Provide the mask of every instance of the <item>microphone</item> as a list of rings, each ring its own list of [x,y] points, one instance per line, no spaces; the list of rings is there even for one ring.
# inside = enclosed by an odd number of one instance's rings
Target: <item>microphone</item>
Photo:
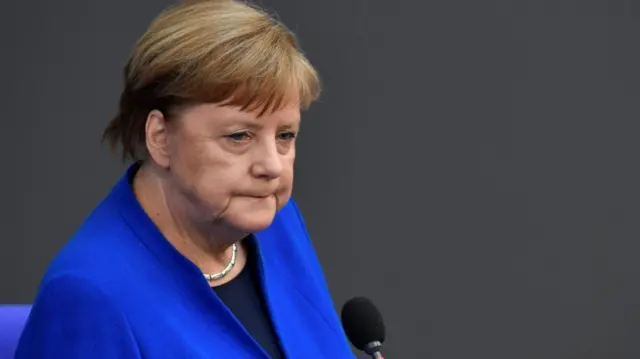
[[[346,334],[352,344],[359,350],[363,351],[375,359],[384,359],[380,351],[380,349],[385,340],[385,328],[381,314],[375,306],[369,299],[362,297],[355,297],[346,302],[343,307],[341,313],[341,321]]]

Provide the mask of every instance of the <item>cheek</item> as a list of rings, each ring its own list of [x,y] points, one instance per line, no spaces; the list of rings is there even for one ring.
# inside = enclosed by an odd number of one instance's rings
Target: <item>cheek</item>
[[[174,171],[180,177],[181,177],[186,185],[192,187],[197,187],[207,175],[207,160],[203,153],[206,153],[206,149],[195,143],[184,143],[175,154],[172,159]]]
[[[228,198],[229,192],[237,182],[237,164],[227,158],[221,153],[211,146],[204,144],[192,143],[194,144],[186,144],[180,148],[180,152],[175,157],[174,175],[178,178],[181,186],[193,200],[211,209],[224,206]]]
[[[215,160],[205,161],[201,166],[198,172],[198,176],[194,183],[202,200],[207,201],[225,201],[239,189],[246,179],[246,170],[241,163],[235,163],[217,159]]]
[[[179,176],[184,177],[185,181],[193,182],[200,176],[204,165],[207,160],[206,155],[209,150],[205,144],[199,139],[188,135],[180,131],[172,137],[171,156],[171,166]]]
[[[293,185],[294,175],[294,163],[293,158],[289,158],[291,159],[286,159],[283,163],[283,171],[280,177],[279,182],[278,196],[283,200],[288,200],[288,198],[291,194]]]

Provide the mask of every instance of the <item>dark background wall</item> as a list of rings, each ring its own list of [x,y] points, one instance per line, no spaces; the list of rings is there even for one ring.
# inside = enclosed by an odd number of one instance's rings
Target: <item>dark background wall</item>
[[[300,144],[296,190],[338,308],[352,295],[371,296],[385,314],[389,335],[386,355],[391,358],[546,358],[637,358],[640,353],[640,243],[640,171],[637,166],[640,105],[640,6],[637,1],[493,0],[422,1],[408,0],[262,0],[298,33],[302,44],[325,78],[324,98],[306,115]],[[0,8],[0,72],[1,76],[0,175],[0,302],[30,302],[47,263],[125,168],[99,144],[101,131],[114,111],[121,84],[120,71],[131,45],[169,0],[56,1],[4,1]]]

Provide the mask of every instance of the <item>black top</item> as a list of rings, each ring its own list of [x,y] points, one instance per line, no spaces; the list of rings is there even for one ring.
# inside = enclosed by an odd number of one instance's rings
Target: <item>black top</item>
[[[214,291],[256,341],[272,359],[284,359],[285,357],[281,350],[278,338],[273,327],[263,293],[258,270],[259,266],[259,259],[255,245],[253,242],[254,238],[249,237],[242,242],[246,244],[247,252],[247,261],[245,266],[239,275],[229,282],[213,288]]]

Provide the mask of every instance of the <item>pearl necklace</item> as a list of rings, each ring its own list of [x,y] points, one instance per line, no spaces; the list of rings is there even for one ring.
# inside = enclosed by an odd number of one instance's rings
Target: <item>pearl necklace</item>
[[[207,281],[211,282],[214,281],[218,280],[225,277],[233,268],[235,266],[237,254],[237,244],[234,243],[232,246],[232,255],[231,259],[229,263],[222,271],[218,273],[212,274],[203,273],[203,274]]]

